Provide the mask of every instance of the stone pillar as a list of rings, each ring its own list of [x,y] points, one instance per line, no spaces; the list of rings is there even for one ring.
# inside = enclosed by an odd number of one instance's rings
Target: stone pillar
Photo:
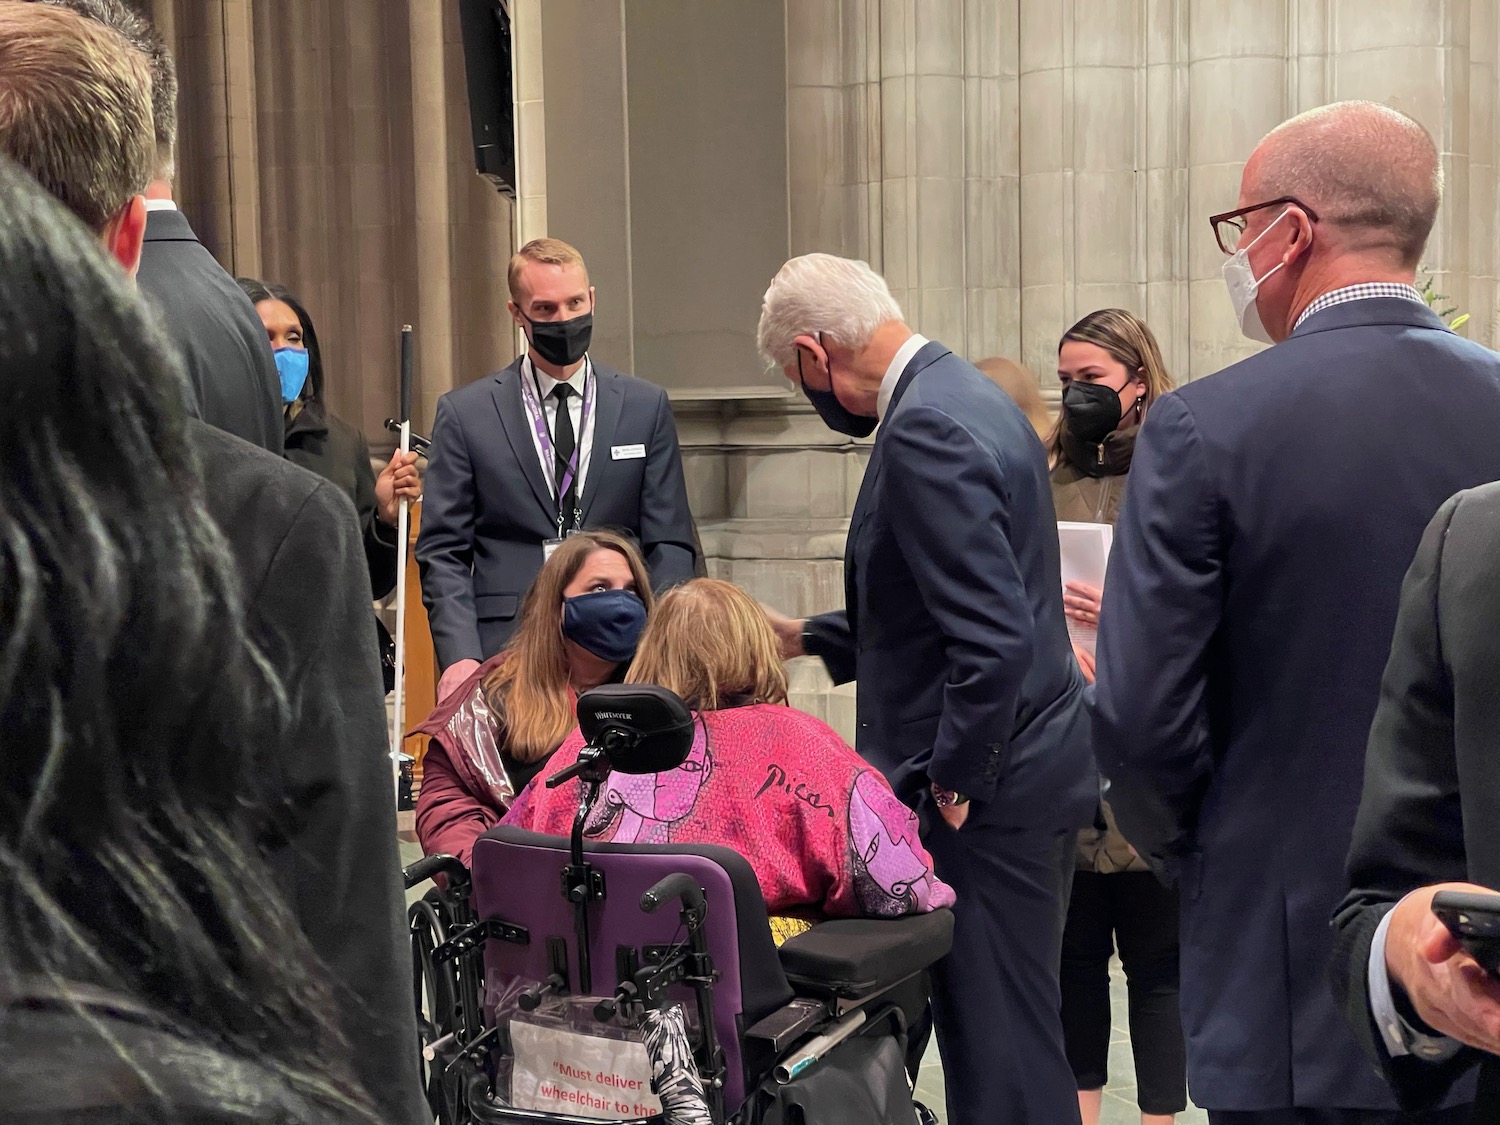
[[[516,206],[516,246],[547,234],[547,208],[546,141],[544,103],[542,20],[541,0],[511,0],[513,77],[516,138],[517,193]]]

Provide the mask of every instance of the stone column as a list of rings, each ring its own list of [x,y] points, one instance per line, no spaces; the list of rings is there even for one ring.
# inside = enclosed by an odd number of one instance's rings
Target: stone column
[[[514,106],[516,134],[517,197],[516,202],[517,246],[547,234],[546,171],[546,136],[545,129],[541,0],[511,0]]]

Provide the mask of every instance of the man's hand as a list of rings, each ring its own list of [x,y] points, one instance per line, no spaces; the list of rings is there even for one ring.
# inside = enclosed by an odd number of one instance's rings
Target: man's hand
[[[398,525],[400,500],[404,498],[414,503],[421,499],[421,487],[419,474],[416,465],[418,454],[410,451],[403,456],[398,448],[377,477],[375,486],[378,518],[386,524],[394,526]]]
[[[1064,588],[1064,604],[1067,617],[1082,624],[1097,626],[1102,602],[1102,589],[1088,584],[1077,582],[1068,582]]]
[[[437,687],[437,699],[440,704],[479,668],[481,662],[471,659],[461,659],[448,667],[442,674]]]
[[[1455,883],[1425,887],[1408,895],[1393,910],[1387,935],[1386,964],[1391,981],[1404,990],[1418,1016],[1434,1030],[1487,1052],[1500,1054],[1500,985],[1462,947],[1430,909],[1436,892],[1446,890],[1492,894],[1491,888]]]
[[[777,638],[783,661],[806,655],[802,638],[806,619],[792,619],[769,607],[762,604],[761,608],[765,613]]]
[[[1075,643],[1072,647],[1077,661],[1087,683],[1091,684],[1096,681],[1096,657],[1080,645]]]
[[[942,817],[949,826],[956,831],[962,828],[968,817],[970,809],[970,801],[961,804],[944,807],[940,806],[939,811]]]

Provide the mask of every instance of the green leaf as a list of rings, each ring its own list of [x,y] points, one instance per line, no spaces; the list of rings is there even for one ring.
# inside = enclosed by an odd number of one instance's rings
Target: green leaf
[[[1454,331],[1458,330],[1470,320],[1472,314],[1464,313],[1449,324],[1450,329]]]

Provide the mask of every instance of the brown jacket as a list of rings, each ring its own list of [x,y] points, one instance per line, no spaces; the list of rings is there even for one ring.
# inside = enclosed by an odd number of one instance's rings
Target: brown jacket
[[[1118,512],[1139,426],[1112,432],[1100,446],[1073,441],[1064,431],[1062,452],[1051,474],[1054,503],[1058,521],[1115,523]],[[1150,871],[1150,867],[1134,853],[1115,825],[1114,817],[1106,801],[1103,805],[1104,830],[1090,826],[1079,833],[1077,868],[1104,874],[1126,871]]]

